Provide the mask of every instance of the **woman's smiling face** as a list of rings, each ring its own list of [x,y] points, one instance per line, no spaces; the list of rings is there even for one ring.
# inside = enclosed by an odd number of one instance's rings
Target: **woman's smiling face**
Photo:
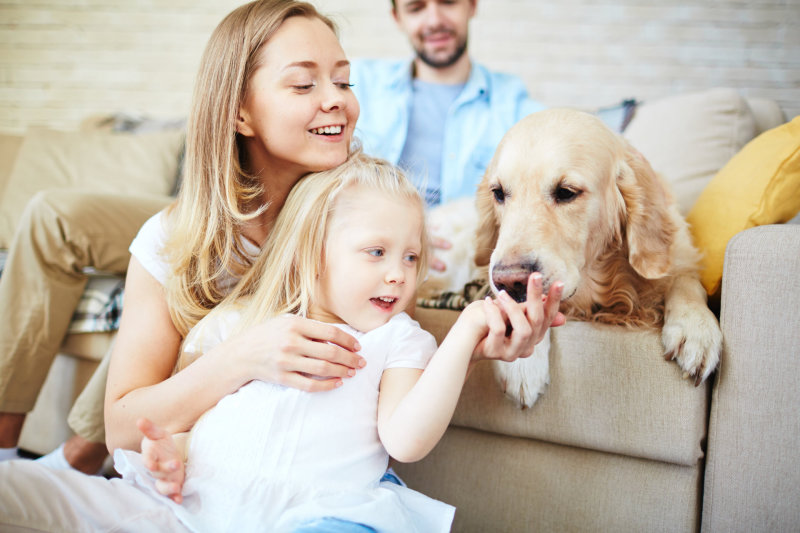
[[[297,177],[308,172],[329,169],[344,162],[348,154],[353,132],[359,113],[359,105],[349,86],[350,66],[334,32],[318,18],[295,16],[286,20],[259,52],[259,64],[247,83],[246,93],[239,111],[237,131],[247,139],[248,170],[256,174],[279,175],[287,172]]]

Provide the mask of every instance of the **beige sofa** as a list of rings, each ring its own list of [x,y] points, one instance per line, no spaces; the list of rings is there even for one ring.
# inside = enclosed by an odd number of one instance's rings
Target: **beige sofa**
[[[411,487],[457,506],[454,531],[705,531],[800,530],[800,390],[796,384],[800,357],[800,225],[765,225],[736,234],[728,247],[719,299],[711,305],[719,308],[725,343],[721,367],[710,381],[696,388],[682,378],[676,364],[664,361],[658,333],[573,322],[553,331],[550,358],[551,383],[533,408],[520,411],[500,393],[488,364],[478,365],[469,378],[450,429],[431,455],[419,463],[394,466]],[[786,120],[773,101],[744,99],[734,91],[721,89],[646,102],[640,106],[626,134],[672,184],[684,214],[712,178],[750,139]],[[107,347],[111,334],[85,334],[69,336],[36,410],[26,424],[22,445],[37,452],[48,451],[66,436],[63,423],[71,398]],[[417,309],[417,319],[441,340],[456,316],[455,311]]]

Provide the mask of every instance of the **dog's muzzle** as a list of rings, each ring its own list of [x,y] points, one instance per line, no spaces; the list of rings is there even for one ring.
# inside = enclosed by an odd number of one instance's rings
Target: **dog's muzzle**
[[[530,275],[535,272],[541,272],[541,268],[537,261],[524,263],[510,264],[501,263],[495,264],[491,270],[491,279],[493,288],[498,292],[504,290],[518,303],[526,301],[527,295],[527,285]]]

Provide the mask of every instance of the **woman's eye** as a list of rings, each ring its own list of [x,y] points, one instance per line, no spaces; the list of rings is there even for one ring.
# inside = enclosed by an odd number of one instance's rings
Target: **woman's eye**
[[[345,82],[337,82],[336,84],[339,88],[344,90],[348,90],[353,87],[353,84]]]
[[[368,254],[373,256],[376,257],[381,257],[384,255],[384,251],[381,249],[371,249],[367,251]]]
[[[315,84],[297,84],[292,87],[300,91],[307,91],[313,88]]]

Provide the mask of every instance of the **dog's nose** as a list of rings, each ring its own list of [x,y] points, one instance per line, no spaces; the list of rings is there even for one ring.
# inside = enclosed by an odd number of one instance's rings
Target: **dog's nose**
[[[527,294],[527,283],[530,276],[533,272],[540,272],[540,265],[536,262],[526,263],[507,265],[502,263],[495,265],[492,271],[492,280],[495,286],[498,291],[504,290],[517,302],[525,302]]]

